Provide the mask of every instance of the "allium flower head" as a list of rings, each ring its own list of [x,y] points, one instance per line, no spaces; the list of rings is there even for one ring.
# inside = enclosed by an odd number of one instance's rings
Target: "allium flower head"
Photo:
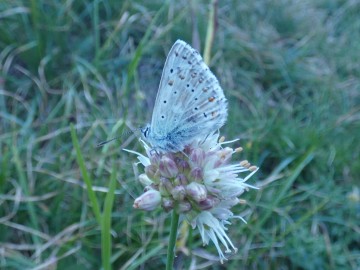
[[[195,141],[181,152],[173,153],[159,153],[150,147],[142,140],[147,156],[130,150],[125,151],[137,154],[140,162],[145,168],[145,173],[139,176],[139,180],[145,186],[145,191],[134,203],[134,208],[150,211],[160,206],[166,211],[176,210],[181,215],[182,219],[190,223],[193,228],[198,228],[204,244],[208,244],[210,240],[214,243],[218,251],[221,262],[226,259],[221,245],[225,247],[225,253],[237,250],[226,233],[226,225],[230,225],[229,219],[237,218],[244,221],[242,217],[234,215],[231,211],[232,207],[239,203],[238,197],[249,188],[257,188],[245,182],[259,169],[255,166],[251,166],[247,160],[236,163],[231,162],[232,154],[242,151],[242,148],[233,149],[229,147],[223,147],[227,142],[216,133],[208,136],[205,140]],[[240,173],[247,174],[244,178],[240,177]]]

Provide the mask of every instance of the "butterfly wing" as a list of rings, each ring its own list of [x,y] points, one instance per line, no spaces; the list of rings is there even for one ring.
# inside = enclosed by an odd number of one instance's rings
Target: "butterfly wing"
[[[204,137],[220,128],[225,123],[227,116],[227,102],[219,83],[215,76],[209,69],[198,52],[189,45],[183,41],[179,40],[175,42],[168,55],[165,63],[155,104],[151,124],[151,134],[153,147],[158,147],[167,150],[174,148],[173,150],[182,150],[184,146],[191,143],[194,139]]]

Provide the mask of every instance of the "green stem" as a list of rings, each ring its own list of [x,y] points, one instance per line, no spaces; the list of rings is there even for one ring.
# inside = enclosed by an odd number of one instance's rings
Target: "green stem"
[[[167,256],[166,270],[172,270],[173,268],[174,259],[175,251],[175,246],[176,242],[177,234],[179,219],[179,213],[178,215],[174,209],[172,212],[171,227],[169,243],[168,247]]]

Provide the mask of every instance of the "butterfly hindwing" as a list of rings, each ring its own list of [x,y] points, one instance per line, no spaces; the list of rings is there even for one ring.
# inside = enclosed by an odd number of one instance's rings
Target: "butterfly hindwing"
[[[156,147],[156,139],[162,138],[161,144],[166,143],[166,138],[170,138],[172,144],[177,144],[179,149],[192,142],[192,140],[198,137],[203,137],[218,129],[225,123],[227,116],[227,102],[222,90],[216,78],[203,61],[199,53],[189,45],[178,39],[171,49],[165,63],[155,104],[151,123],[152,143]]]

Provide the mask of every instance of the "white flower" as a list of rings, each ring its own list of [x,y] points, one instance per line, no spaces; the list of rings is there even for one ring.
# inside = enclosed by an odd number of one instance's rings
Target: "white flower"
[[[124,150],[137,155],[140,162],[145,168],[145,175],[140,175],[141,184],[150,183],[145,193],[135,200],[134,206],[140,209],[151,211],[161,204],[162,208],[166,211],[174,210],[182,215],[182,219],[190,223],[194,229],[198,228],[203,242],[206,246],[210,240],[214,243],[218,251],[221,263],[226,259],[225,253],[237,250],[226,233],[226,226],[231,224],[229,220],[235,218],[245,221],[242,217],[234,215],[230,209],[239,203],[238,196],[250,188],[257,188],[245,182],[259,169],[255,166],[251,166],[247,160],[237,163],[230,163],[234,153],[240,152],[242,148],[233,149],[222,145],[236,141],[226,142],[216,133],[210,135],[204,140],[195,141],[181,152],[173,153],[159,153],[151,149],[144,141],[140,139],[145,148],[147,156],[130,150]],[[240,177],[240,173],[248,173],[245,178]],[[221,246],[225,248],[224,253]]]
[[[208,245],[210,239],[214,243],[218,251],[221,263],[226,259],[219,242],[220,241],[226,249],[224,253],[230,253],[232,249],[229,249],[229,245],[236,253],[238,248],[235,248],[233,244],[225,232],[227,229],[224,224],[224,220],[220,220],[216,218],[208,211],[202,211],[192,220],[191,224],[193,228],[197,227],[200,233],[204,245]]]

